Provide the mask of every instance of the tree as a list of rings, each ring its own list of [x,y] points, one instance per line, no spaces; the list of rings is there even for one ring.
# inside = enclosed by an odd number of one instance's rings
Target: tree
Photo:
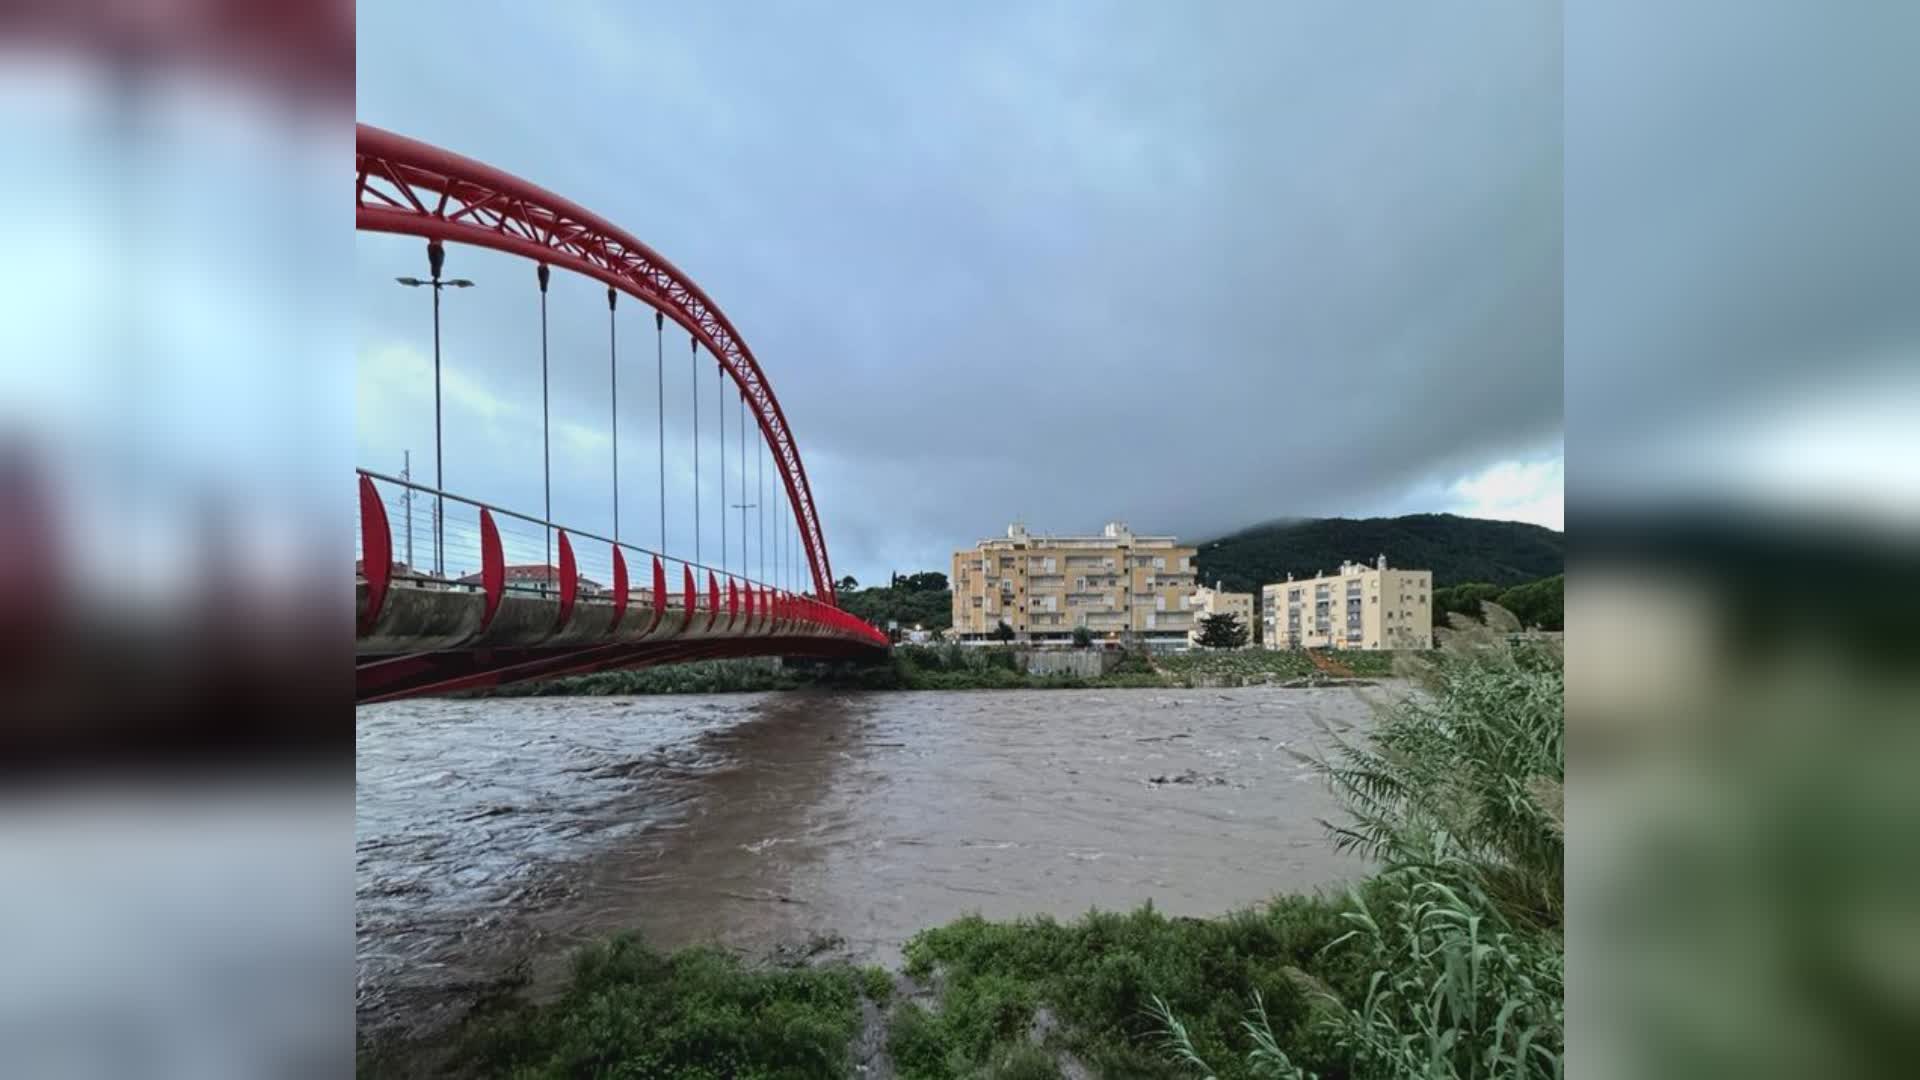
[[[849,575],[839,580],[836,586],[836,591],[850,592],[860,588],[857,581],[853,576]]]
[[[1435,589],[1432,596],[1435,626],[1448,626],[1448,613],[1459,612],[1477,621],[1482,617],[1481,603],[1490,601],[1510,611],[1525,626],[1554,631],[1563,628],[1563,575],[1556,576],[1505,588],[1495,584],[1476,582]]]
[[[1091,646],[1093,639],[1091,631],[1085,626],[1075,626],[1072,632],[1072,640],[1075,647],[1084,649]]]
[[[991,633],[992,638],[1003,643],[1008,643],[1013,641],[1016,635],[1014,629],[1002,619]]]
[[[1494,602],[1512,612],[1525,627],[1558,632],[1564,626],[1563,574],[1511,588],[1500,594]]]
[[[1505,589],[1564,571],[1564,534],[1533,525],[1430,514],[1360,520],[1330,519],[1269,523],[1198,545],[1195,561],[1198,581],[1222,580],[1228,591],[1257,592],[1262,585],[1283,581],[1289,572],[1305,577],[1350,558],[1370,562],[1384,552],[1393,566],[1432,570],[1434,583],[1441,587],[1467,582],[1491,582]]]
[[[946,592],[949,588],[948,576],[939,572],[922,572],[897,577],[895,586],[912,592]]]
[[[1246,643],[1248,630],[1231,611],[1205,616],[1201,619],[1199,645],[1208,648],[1236,648]]]

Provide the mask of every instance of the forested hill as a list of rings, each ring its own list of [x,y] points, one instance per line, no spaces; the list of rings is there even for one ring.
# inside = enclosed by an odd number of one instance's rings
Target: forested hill
[[[1261,585],[1284,580],[1289,572],[1300,578],[1337,570],[1343,560],[1371,563],[1384,552],[1391,567],[1432,570],[1436,588],[1468,582],[1514,585],[1564,573],[1564,534],[1535,525],[1438,514],[1422,514],[1388,518],[1297,520],[1260,525],[1198,545],[1198,581],[1211,586],[1217,578],[1229,591],[1256,592]]]

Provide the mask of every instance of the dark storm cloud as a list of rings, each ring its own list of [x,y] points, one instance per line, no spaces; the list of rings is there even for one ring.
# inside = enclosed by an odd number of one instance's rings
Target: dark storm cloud
[[[1911,49],[1920,36],[1920,5],[1747,4],[1736,0],[1678,5],[1632,2],[1582,5],[1568,23],[1567,93],[1568,385],[1583,490],[1634,491],[1705,456],[1716,458],[1714,483],[1728,484],[1762,457],[1835,457],[1847,425],[1829,425],[1820,445],[1761,454],[1765,431],[1720,430],[1721,422],[1750,411],[1776,430],[1795,423],[1814,395],[1849,410],[1885,403],[1889,377],[1920,370],[1920,313],[1912,288],[1920,270],[1920,220],[1912,197],[1920,166],[1920,141],[1906,107],[1920,92]],[[1842,472],[1857,475],[1894,454],[1911,461],[1916,449],[1909,424],[1898,448],[1849,444]],[[1914,401],[1910,374],[1904,401]]]
[[[1403,511],[1408,497],[1505,458],[1556,454],[1561,424],[1560,26],[1555,5],[1521,1],[1441,9],[1410,5],[1388,18],[1346,5],[1017,5],[861,13],[755,5],[750,22],[719,13],[582,7],[569,24],[532,8],[481,21],[404,4],[361,11],[359,117],[492,162],[567,195],[630,228],[702,282],[753,344],[798,431],[841,573],[944,565],[949,551],[1018,517],[1055,532],[1094,528],[1109,517],[1196,537],[1277,515]],[[461,364],[508,396],[539,392],[528,298],[469,303]],[[556,399],[583,422],[604,414],[604,310],[583,287],[556,330]],[[414,244],[362,239],[362,349],[425,338],[418,302],[385,283],[420,260]],[[517,479],[488,478],[538,502],[538,457],[467,444]],[[625,331],[651,362],[651,335],[637,318]]]

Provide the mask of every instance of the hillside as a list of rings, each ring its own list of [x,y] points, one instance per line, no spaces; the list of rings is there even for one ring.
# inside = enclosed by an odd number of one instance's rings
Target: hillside
[[[1383,552],[1392,567],[1433,570],[1435,588],[1470,582],[1510,586],[1562,574],[1564,561],[1564,534],[1535,525],[1461,517],[1448,514],[1421,514],[1389,518],[1297,520],[1260,525],[1198,545],[1198,581],[1210,585],[1218,578],[1229,591],[1255,592],[1260,585],[1284,580],[1289,572],[1301,578],[1336,569],[1344,559],[1369,563]]]
[[[899,622],[903,627],[922,626],[931,629],[945,629],[951,626],[951,595],[946,574],[938,572],[926,572],[909,575],[896,575],[889,586],[860,588],[850,577],[842,580],[838,600],[845,610],[884,629],[890,620]]]

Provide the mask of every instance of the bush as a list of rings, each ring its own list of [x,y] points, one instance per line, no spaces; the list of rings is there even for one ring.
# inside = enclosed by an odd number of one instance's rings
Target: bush
[[[733,955],[714,948],[692,948],[667,957],[650,951],[630,935],[578,953],[571,985],[558,1001],[499,1016],[475,1018],[458,1060],[464,1071],[523,1078],[607,1075],[703,1077],[844,1076],[849,1068],[847,1049],[858,1027],[862,977],[850,968],[747,969]]]
[[[1316,1018],[1305,1030],[1291,1012],[1268,1013],[1270,999],[1256,994],[1240,1027],[1252,1045],[1237,1064],[1253,1076],[1295,1078],[1328,1063],[1353,1076],[1371,1077],[1508,1075],[1558,1077],[1564,1043],[1562,784],[1564,780],[1563,674],[1560,651],[1545,639],[1510,641],[1517,624],[1503,609],[1489,605],[1487,623],[1444,635],[1442,652],[1415,667],[1430,696],[1409,698],[1387,709],[1369,744],[1336,736],[1336,752],[1318,765],[1349,812],[1347,823],[1329,826],[1339,846],[1360,851],[1385,865],[1339,915],[1349,929],[1326,947],[1318,978],[1304,976]],[[1224,1058],[1178,1002],[1156,998],[1152,1006],[1168,1060],[1202,1069]],[[1358,964],[1366,973],[1364,992],[1325,977],[1333,964]]]
[[[1384,713],[1369,746],[1337,736],[1335,756],[1319,765],[1352,820],[1332,830],[1337,845],[1389,864],[1432,861],[1436,854],[1470,872],[1470,880],[1519,916],[1541,925],[1558,925],[1563,887],[1562,785],[1564,778],[1564,681],[1559,647],[1545,639],[1508,643],[1515,624],[1499,607],[1489,607],[1489,624],[1442,634],[1444,648],[1410,669],[1429,694],[1405,699]]]
[[[1003,923],[971,917],[917,935],[906,948],[909,974],[941,973],[945,989],[940,1012],[895,1018],[894,1045],[915,1047],[920,1060],[938,1061],[940,1071],[909,1073],[895,1050],[903,1075],[967,1075],[991,1068],[1041,1003],[1049,1007],[1062,1025],[1057,1038],[1100,1076],[1173,1076],[1177,1068],[1158,1053],[1152,1008],[1156,994],[1190,1017],[1196,1043],[1226,1063],[1247,1047],[1237,1008],[1221,1003],[1253,993],[1264,995],[1282,1024],[1303,1024],[1308,1017],[1307,994],[1288,971],[1309,963],[1344,931],[1338,904],[1315,898],[1287,897],[1225,919],[1167,918],[1149,906],[1127,914],[1095,911],[1070,924],[1042,918]],[[1357,965],[1334,963],[1322,973],[1355,993],[1365,990]],[[1224,1076],[1249,1075],[1229,1068]]]

